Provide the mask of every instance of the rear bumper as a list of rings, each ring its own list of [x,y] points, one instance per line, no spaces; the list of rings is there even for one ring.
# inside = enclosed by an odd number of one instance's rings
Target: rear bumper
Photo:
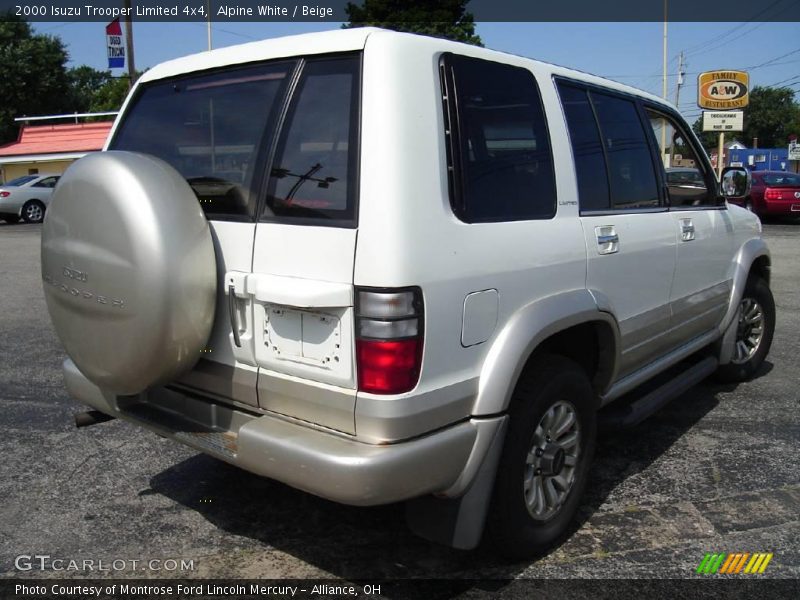
[[[159,388],[135,397],[117,397],[103,391],[84,377],[71,361],[64,362],[64,375],[67,389],[74,398],[103,412],[141,425],[164,437],[173,439],[257,474],[281,481],[291,486],[340,503],[363,506],[386,504],[434,493],[456,496],[464,491],[482,462],[487,448],[504,418],[471,419],[418,438],[397,443],[380,445],[363,443],[347,436],[284,419],[270,414],[256,415],[167,388]]]
[[[793,199],[781,200],[770,200],[764,199],[761,203],[761,210],[762,214],[769,214],[773,215],[788,214],[800,216],[800,198],[791,198]]]

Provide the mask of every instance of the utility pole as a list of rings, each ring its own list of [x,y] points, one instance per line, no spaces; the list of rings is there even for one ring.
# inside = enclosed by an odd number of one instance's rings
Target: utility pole
[[[135,72],[134,51],[130,0],[124,0],[124,6],[126,15],[127,15],[124,21],[125,26],[126,54],[127,66],[129,82],[129,89],[132,88],[135,81]]]
[[[675,102],[676,108],[679,108],[680,89],[684,82],[683,78],[684,74],[684,65],[683,61],[685,52],[681,51],[679,57],[679,61],[677,77],[677,81]]]
[[[211,24],[212,20],[211,18],[212,4],[211,0],[208,0],[207,19],[207,38],[208,50],[211,51],[212,49],[212,31]]]
[[[680,111],[679,105],[680,91],[681,87],[683,84],[683,74],[684,76],[683,67],[684,67],[683,60],[684,54],[681,50],[679,57],[678,71],[677,76],[676,91],[675,102],[676,110]],[[670,166],[673,166],[674,158],[674,139],[670,146]]]
[[[662,84],[662,97],[666,100],[668,95],[667,82],[667,53],[668,47],[667,43],[668,25],[668,0],[664,0],[663,44],[663,61]],[[661,157],[662,163],[666,163],[666,120],[662,119],[661,136]]]

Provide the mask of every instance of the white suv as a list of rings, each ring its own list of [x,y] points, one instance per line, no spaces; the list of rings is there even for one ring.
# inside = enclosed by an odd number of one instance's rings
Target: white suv
[[[485,532],[506,555],[524,556],[545,550],[561,537],[581,501],[600,420],[632,425],[714,371],[727,380],[743,380],[758,370],[771,344],[776,312],[768,286],[770,262],[757,217],[724,202],[705,153],[674,107],[648,94],[585,73],[444,40],[365,28],[276,39],[203,53],[159,65],[143,75],[125,103],[106,149],[73,164],[56,189],[43,229],[42,271],[49,312],[70,358],[63,367],[70,395],[109,416],[121,417],[246,469],[341,503],[366,506],[407,500],[409,523],[423,536],[462,548],[475,547]],[[670,185],[663,164],[677,163],[676,154],[703,179],[689,190]],[[725,189],[746,196],[744,171],[727,172]],[[81,416],[82,423],[101,420],[95,411]]]

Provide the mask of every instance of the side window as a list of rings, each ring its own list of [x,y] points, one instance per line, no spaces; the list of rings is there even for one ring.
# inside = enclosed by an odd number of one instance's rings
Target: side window
[[[692,207],[715,206],[715,194],[709,191],[708,181],[709,177],[704,161],[699,160],[695,147],[688,139],[681,127],[677,126],[674,119],[651,109],[646,109],[656,142],[660,143],[662,139],[666,142],[665,169],[665,179],[668,191],[670,206],[675,207]]]
[[[56,183],[58,179],[57,177],[47,177],[36,183],[31,187],[54,188]]]
[[[586,91],[564,83],[559,83],[558,88],[568,127],[576,171],[579,195],[579,204],[581,211],[607,210],[610,205],[608,178],[602,142],[590,101]]]
[[[451,201],[456,214],[465,222],[495,222],[552,218],[555,214],[556,196],[553,162],[546,122],[536,81],[528,70],[494,62],[447,54],[443,57],[445,106],[449,123],[450,159],[454,173],[451,182]]]
[[[355,218],[356,178],[358,151],[358,110],[360,62],[356,56],[347,58],[314,60],[308,62],[292,102],[274,160],[267,192],[267,199],[262,218],[287,218],[351,221]]]
[[[646,132],[642,125],[635,103],[630,100],[593,91],[589,93],[597,115],[607,158],[612,207],[616,209],[659,207],[659,195],[656,174]]]

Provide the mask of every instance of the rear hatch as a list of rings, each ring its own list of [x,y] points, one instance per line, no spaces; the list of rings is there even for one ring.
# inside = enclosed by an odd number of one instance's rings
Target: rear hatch
[[[219,293],[213,333],[198,365],[177,383],[226,403],[265,409],[352,434],[356,388],[353,330],[353,269],[356,241],[361,53],[352,52],[249,64],[158,80],[140,85],[108,148],[153,154],[171,164],[191,185],[210,222],[215,244]]]

